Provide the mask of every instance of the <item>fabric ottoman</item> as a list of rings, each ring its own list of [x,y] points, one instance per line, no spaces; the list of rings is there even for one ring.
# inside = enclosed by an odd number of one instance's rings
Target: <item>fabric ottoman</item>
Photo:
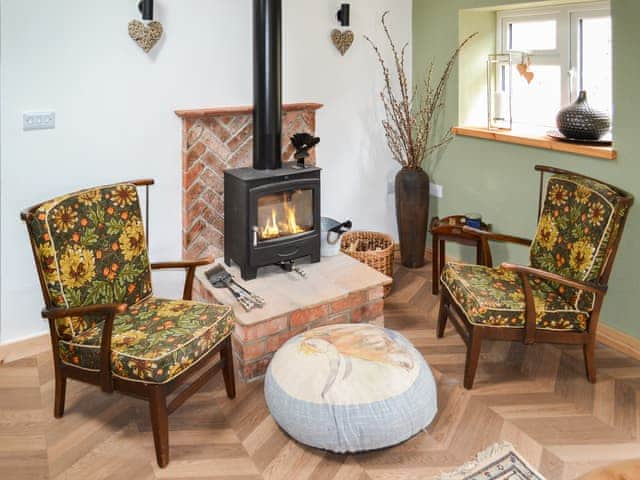
[[[275,420],[289,435],[303,444],[339,453],[373,450],[396,445],[408,439],[427,427],[437,414],[437,396],[435,380],[423,357],[402,335],[390,330],[367,324],[348,324],[327,326],[305,332],[291,339],[276,353],[269,366],[265,380],[265,396],[268,407]]]

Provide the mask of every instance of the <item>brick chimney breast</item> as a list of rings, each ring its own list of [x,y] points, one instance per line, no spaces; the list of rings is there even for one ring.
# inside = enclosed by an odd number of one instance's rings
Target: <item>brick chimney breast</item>
[[[223,256],[224,234],[224,198],[223,173],[225,169],[251,167],[253,162],[253,107],[221,107],[212,109],[180,110],[175,112],[182,120],[182,160],[183,186],[182,190],[183,244],[183,255],[187,260],[209,255],[219,257]],[[283,117],[282,152],[284,162],[293,160],[294,150],[288,139],[294,134],[304,132],[316,135],[316,113],[323,105],[314,103],[283,104]],[[311,165],[317,164],[314,150],[308,160]]]

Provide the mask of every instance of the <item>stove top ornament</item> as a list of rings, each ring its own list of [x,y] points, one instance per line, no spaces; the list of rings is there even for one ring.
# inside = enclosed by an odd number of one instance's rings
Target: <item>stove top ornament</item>
[[[309,151],[320,143],[320,137],[315,137],[307,133],[297,133],[291,137],[291,143],[296,150],[294,157],[301,168],[305,168],[305,161],[310,155]]]

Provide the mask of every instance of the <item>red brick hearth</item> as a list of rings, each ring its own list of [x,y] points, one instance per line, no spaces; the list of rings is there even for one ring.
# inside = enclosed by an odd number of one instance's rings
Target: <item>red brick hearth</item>
[[[183,254],[185,258],[196,258],[208,255],[219,257],[223,255],[223,173],[225,169],[251,166],[253,157],[253,126],[252,115],[253,107],[222,107],[209,109],[191,110],[179,110],[175,113],[182,118],[183,191]],[[291,161],[294,151],[290,144],[289,139],[294,133],[303,132],[314,134],[316,129],[316,111],[323,105],[314,103],[287,104],[283,106],[283,160]],[[315,153],[313,153],[308,162],[315,165]]]
[[[266,300],[265,308],[245,312],[237,303],[229,291],[212,287],[207,280],[204,272],[210,267],[203,267],[197,271],[194,287],[194,298],[201,301],[232,305],[236,316],[236,324],[233,336],[233,347],[238,378],[246,382],[262,377],[275,352],[290,338],[309,329],[331,324],[370,323],[384,326],[384,310],[383,288],[391,279],[344,254],[333,257],[325,257],[320,263],[303,265],[308,275],[304,281],[295,274],[286,274],[276,267],[263,268],[258,279],[245,283],[246,287]],[[227,269],[238,279],[239,272],[236,266]]]
[[[248,381],[263,376],[273,355],[287,340],[300,333],[317,327],[334,324],[359,323],[374,323],[384,326],[383,307],[383,287],[379,286],[350,294],[346,298],[325,304],[295,311],[287,315],[270,320],[256,326],[248,326],[236,325],[233,337],[233,347],[241,380]]]

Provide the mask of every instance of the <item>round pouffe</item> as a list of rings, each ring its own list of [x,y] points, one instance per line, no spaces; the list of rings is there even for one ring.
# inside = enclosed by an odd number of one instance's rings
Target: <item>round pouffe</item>
[[[355,452],[379,449],[399,444],[426,428],[437,414],[437,397],[435,380],[423,357],[406,338],[394,331],[367,324],[345,324],[322,327],[305,332],[291,339],[276,353],[269,366],[265,380],[265,396],[268,407],[274,419],[289,435],[303,444],[338,453]]]

